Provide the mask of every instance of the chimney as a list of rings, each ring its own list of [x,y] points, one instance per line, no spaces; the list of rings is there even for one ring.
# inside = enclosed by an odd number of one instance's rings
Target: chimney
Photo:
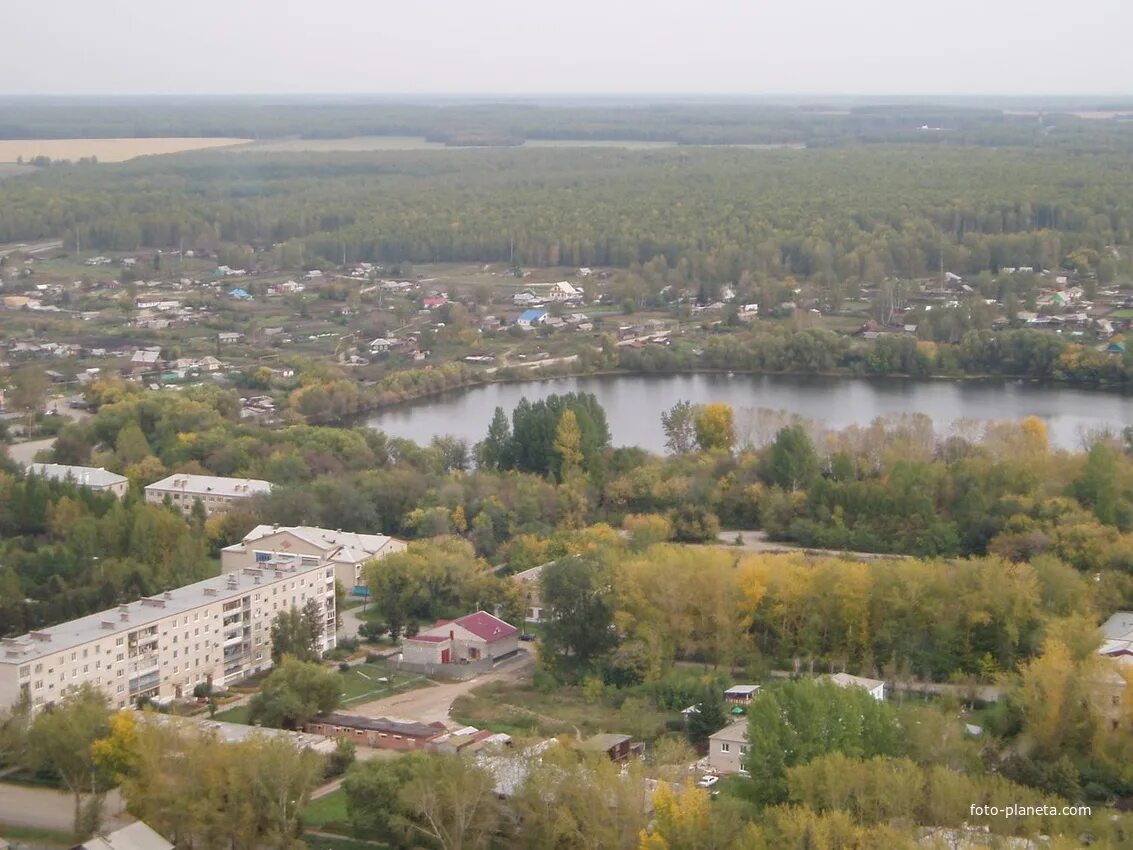
[[[454,632],[455,631],[451,630],[449,632],[449,637],[450,641],[455,639]]]
[[[111,630],[115,628],[115,623],[110,620],[103,620],[100,625],[102,629],[107,630]]]

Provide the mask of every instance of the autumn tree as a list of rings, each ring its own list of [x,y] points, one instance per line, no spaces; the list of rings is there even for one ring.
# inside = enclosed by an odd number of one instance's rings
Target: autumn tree
[[[686,400],[677,402],[673,407],[662,413],[662,425],[666,438],[666,449],[673,455],[682,455],[691,453],[697,446],[697,434],[696,423],[698,411],[692,403]]]
[[[735,443],[735,430],[734,411],[730,405],[718,402],[702,406],[695,411],[694,426],[697,444],[703,451],[721,450],[730,451]]]

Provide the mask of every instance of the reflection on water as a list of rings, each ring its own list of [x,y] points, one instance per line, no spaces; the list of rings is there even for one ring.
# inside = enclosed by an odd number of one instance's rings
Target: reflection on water
[[[1080,448],[1083,433],[1106,428],[1116,431],[1133,424],[1133,396],[1007,381],[928,381],[790,376],[697,374],[657,376],[636,375],[566,378],[534,382],[498,384],[456,391],[383,411],[367,419],[367,425],[426,444],[434,435],[449,434],[475,442],[483,438],[497,405],[509,413],[524,395],[531,401],[555,393],[578,391],[593,392],[605,408],[615,445],[637,445],[659,452],[665,449],[660,414],[682,398],[696,403],[725,402],[739,408],[782,410],[838,428],[867,424],[879,416],[919,412],[932,418],[938,433],[946,433],[957,420],[1016,420],[1035,415],[1046,421],[1052,441],[1058,447]]]

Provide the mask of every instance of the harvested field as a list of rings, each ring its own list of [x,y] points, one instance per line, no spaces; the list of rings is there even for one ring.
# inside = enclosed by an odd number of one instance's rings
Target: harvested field
[[[95,156],[101,162],[122,162],[139,156],[163,154],[244,144],[248,140],[231,138],[101,138],[97,139],[56,139],[0,140],[0,163],[14,163],[21,156],[26,162],[38,156],[46,156],[53,160],[77,160],[81,158]]]

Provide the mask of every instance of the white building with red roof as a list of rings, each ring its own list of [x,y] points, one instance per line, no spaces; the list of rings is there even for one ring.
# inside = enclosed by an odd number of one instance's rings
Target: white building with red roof
[[[415,636],[402,638],[402,661],[411,664],[429,665],[446,664],[465,664],[481,662],[496,662],[514,655],[518,650],[519,629],[484,611],[478,611],[452,621],[439,621],[431,628],[422,630]]]

